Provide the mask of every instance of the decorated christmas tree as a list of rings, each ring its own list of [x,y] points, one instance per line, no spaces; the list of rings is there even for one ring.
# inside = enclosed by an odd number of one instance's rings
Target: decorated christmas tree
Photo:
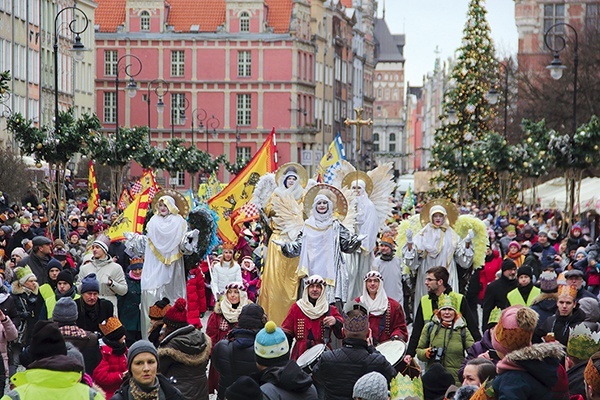
[[[444,99],[442,118],[443,126],[436,131],[432,148],[432,160],[430,164],[431,169],[438,172],[432,180],[433,195],[461,202],[472,200],[484,202],[493,199],[498,192],[496,172],[490,167],[484,144],[490,132],[494,115],[494,111],[486,99],[489,88],[498,78],[498,67],[494,55],[494,48],[490,35],[490,29],[486,19],[486,11],[483,5],[484,0],[470,0],[462,44],[458,51],[458,57],[451,73]]]

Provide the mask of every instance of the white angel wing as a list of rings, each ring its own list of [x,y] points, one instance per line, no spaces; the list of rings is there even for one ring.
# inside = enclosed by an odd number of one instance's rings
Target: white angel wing
[[[392,170],[393,166],[393,162],[388,162],[377,167],[372,170],[367,172],[373,183],[373,189],[369,198],[376,207],[379,224],[383,227],[386,219],[392,216],[393,203],[392,203],[390,198],[394,190],[395,184],[393,180]]]
[[[274,223],[281,228],[281,232],[282,236],[286,235],[291,242],[296,239],[304,226],[303,213],[301,206],[289,193],[283,196],[276,195],[272,197],[271,202],[275,214],[272,218]]]
[[[261,176],[255,188],[253,193],[251,202],[258,205],[262,210],[266,206],[273,192],[277,188],[277,184],[275,181],[275,177],[274,173],[268,173],[262,176]]]
[[[340,166],[334,170],[332,180],[330,184],[338,188],[342,188],[342,181],[345,176],[349,173],[355,171],[355,168],[349,162],[345,160],[340,160]]]
[[[308,179],[306,187],[304,189],[305,194],[307,191],[318,183],[315,179],[309,178],[311,179]]]
[[[353,191],[349,190],[342,190],[348,202],[348,210],[346,216],[342,222],[345,228],[347,228],[351,233],[355,234],[356,220],[358,215],[358,211],[356,203],[356,197]]]

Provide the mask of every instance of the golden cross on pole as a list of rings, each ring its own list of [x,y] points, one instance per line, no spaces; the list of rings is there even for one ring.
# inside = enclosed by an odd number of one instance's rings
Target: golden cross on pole
[[[354,110],[356,114],[356,119],[354,120],[346,119],[343,123],[347,126],[351,126],[353,125],[357,127],[356,146],[356,155],[358,158],[358,154],[361,148],[361,130],[362,126],[369,126],[373,125],[373,121],[370,117],[367,121],[362,119],[363,108],[355,108]]]

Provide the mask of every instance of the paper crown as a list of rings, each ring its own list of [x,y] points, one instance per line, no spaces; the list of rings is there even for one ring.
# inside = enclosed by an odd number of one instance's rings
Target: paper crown
[[[106,336],[115,331],[121,327],[122,327],[122,324],[119,319],[113,316],[114,317],[110,317],[101,323],[100,322],[99,327],[104,336]]]
[[[560,285],[558,291],[558,296],[560,297],[565,296],[569,296],[573,298],[574,299],[576,299],[577,295],[577,290],[576,286],[572,285]]]
[[[438,301],[438,310],[440,310],[444,308],[450,308],[454,310],[454,311],[458,311],[459,308],[458,303],[458,299],[452,296],[445,294],[443,294],[439,296]]]
[[[488,324],[497,324],[500,319],[501,314],[502,310],[498,307],[494,307],[490,313],[488,320]]]
[[[344,322],[344,330],[349,332],[358,333],[366,331],[369,327],[369,318],[368,314],[362,314],[361,314],[346,318]]]
[[[592,332],[586,325],[582,323],[573,328],[571,328],[567,346],[567,354],[577,358],[580,360],[585,360],[589,358],[600,349],[600,332]]]
[[[600,357],[600,353],[595,353],[597,354],[592,355],[589,360],[584,371],[584,378],[586,383],[591,387],[594,392],[600,391],[600,372],[594,364]]]
[[[412,378],[412,380],[410,376],[404,375],[399,373],[390,383],[390,394],[392,399],[403,399],[412,397],[415,398],[420,399],[424,398],[424,394],[423,383],[420,377]]]
[[[392,238],[385,236],[387,237],[383,237],[380,242],[380,245],[384,245],[389,247],[393,249],[395,248],[395,243]]]
[[[235,244],[230,242],[224,242],[222,246],[222,249],[225,250],[234,250]]]

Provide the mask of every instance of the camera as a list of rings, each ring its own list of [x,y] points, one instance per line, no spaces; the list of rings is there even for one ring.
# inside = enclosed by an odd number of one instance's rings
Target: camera
[[[17,264],[15,263],[17,262],[16,257],[12,257],[10,260],[13,264]]]
[[[444,356],[444,348],[438,347],[432,347],[431,349],[431,353],[433,362],[441,362],[441,361]]]

